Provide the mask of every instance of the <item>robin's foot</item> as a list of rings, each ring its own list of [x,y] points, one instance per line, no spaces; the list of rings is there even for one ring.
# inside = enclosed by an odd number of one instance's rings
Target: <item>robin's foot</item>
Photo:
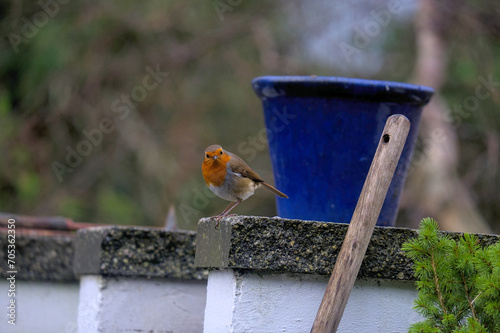
[[[220,221],[221,220],[223,216],[219,215],[215,217],[216,220],[215,229],[218,229]]]
[[[221,214],[222,215],[213,216],[215,217],[212,217],[216,219],[216,223],[215,228],[216,230],[219,226],[220,220],[225,217],[228,217],[237,216],[237,214],[231,214],[227,215]]]

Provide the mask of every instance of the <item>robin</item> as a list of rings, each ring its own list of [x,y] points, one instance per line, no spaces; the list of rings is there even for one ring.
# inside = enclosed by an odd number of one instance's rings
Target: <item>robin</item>
[[[202,166],[202,173],[205,181],[210,190],[222,199],[232,201],[223,212],[217,216],[217,228],[220,218],[227,216],[228,213],[240,203],[252,195],[256,189],[262,186],[277,195],[284,198],[288,198],[288,196],[267,183],[238,156],[225,150],[219,145],[210,145],[205,150],[205,157]]]

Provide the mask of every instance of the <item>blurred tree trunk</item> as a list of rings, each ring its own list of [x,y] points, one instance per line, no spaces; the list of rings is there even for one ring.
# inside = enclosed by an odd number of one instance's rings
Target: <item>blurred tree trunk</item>
[[[450,231],[473,232],[491,232],[491,229],[477,210],[476,206],[468,190],[456,173],[456,168],[458,161],[458,143],[456,130],[447,119],[446,115],[447,107],[439,92],[445,79],[447,68],[447,46],[446,29],[450,27],[448,11],[444,14],[443,7],[459,5],[454,1],[420,0],[416,19],[417,59],[413,75],[413,81],[417,84],[429,86],[435,89],[436,93],[431,102],[424,110],[420,129],[421,137],[424,143],[422,155],[423,160],[408,179],[408,186],[413,191],[405,191],[402,203],[412,212],[410,217],[413,221],[417,221],[426,216],[430,216],[439,221],[441,229]]]

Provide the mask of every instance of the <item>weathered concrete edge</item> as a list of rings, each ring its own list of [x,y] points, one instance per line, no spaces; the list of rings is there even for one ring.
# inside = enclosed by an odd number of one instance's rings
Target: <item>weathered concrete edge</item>
[[[17,232],[15,240],[16,254],[14,259],[15,260],[16,280],[55,282],[76,282],[77,278],[74,274],[73,269],[74,243],[75,236],[71,235],[58,235],[48,236]],[[0,233],[0,254],[1,262],[0,277],[4,278],[8,277],[7,271],[12,270],[7,268],[7,233]]]
[[[208,278],[208,271],[194,266],[196,232],[188,231],[170,232],[158,229],[139,227],[106,226],[78,230],[75,245],[75,251],[74,270],[76,275],[98,275],[114,277],[135,277],[193,279],[201,280]]]
[[[243,216],[237,216],[220,219],[220,229],[215,229],[215,220],[210,218],[201,219],[198,224],[198,236],[196,252],[196,265],[207,268],[226,268],[278,272],[303,273],[330,275],[341,247],[348,225],[344,224],[274,218]],[[412,262],[403,254],[401,247],[404,242],[417,236],[416,230],[406,228],[376,227],[359,273],[358,278],[372,279],[413,280]],[[500,240],[500,236],[477,234],[483,246]],[[457,240],[463,233],[447,233]]]
[[[99,274],[100,259],[101,245],[104,234],[104,227],[94,227],[87,229],[82,229],[77,232],[75,240],[75,250],[73,264],[73,270],[76,275],[81,275],[86,273],[91,274]]]
[[[229,263],[229,255],[231,243],[231,235],[232,227],[231,223],[221,223],[217,229],[215,227],[215,220],[205,219],[201,219],[198,225],[196,244],[195,265],[198,267],[217,267],[221,268],[228,267]],[[214,223],[201,224],[204,220],[213,222]]]

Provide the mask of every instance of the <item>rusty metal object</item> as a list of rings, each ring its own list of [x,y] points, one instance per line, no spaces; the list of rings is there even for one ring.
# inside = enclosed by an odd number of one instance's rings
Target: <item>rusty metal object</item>
[[[79,229],[91,227],[100,226],[99,224],[90,223],[74,222],[72,219],[60,216],[55,216],[39,217],[22,215],[7,213],[0,213],[0,229],[8,228],[8,219],[14,219],[15,223],[16,229],[36,229],[60,231],[75,231]]]

